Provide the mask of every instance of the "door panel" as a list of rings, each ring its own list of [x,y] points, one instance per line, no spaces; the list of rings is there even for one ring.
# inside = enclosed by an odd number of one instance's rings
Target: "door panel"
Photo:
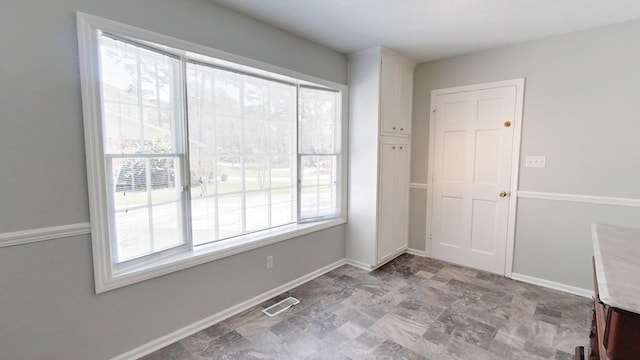
[[[516,89],[514,85],[482,90],[437,95],[435,99],[435,132],[432,182],[433,186],[431,252],[433,257],[444,260],[497,273],[504,275],[509,205],[508,196],[500,197],[499,192],[510,190],[514,127],[505,125],[506,121],[515,123]]]
[[[383,58],[381,65],[381,101],[380,105],[381,119],[381,133],[384,135],[393,135],[397,133],[398,121],[399,116],[402,112],[400,109],[400,99],[399,95],[400,85],[400,70],[397,65]]]
[[[385,137],[380,140],[381,167],[380,176],[380,199],[378,243],[377,257],[378,263],[386,261],[390,256],[406,249],[408,244],[409,192],[409,172],[405,170],[410,167],[410,143],[408,139]]]
[[[394,236],[394,253],[408,247],[409,227],[409,195],[410,171],[404,170],[410,168],[410,144],[407,138],[398,140],[396,156],[394,160],[395,168],[394,167],[395,179],[395,193],[396,202],[394,212],[396,228]]]
[[[496,245],[494,240],[497,235],[496,231],[497,211],[496,201],[476,200],[473,200],[471,241],[470,251],[483,253],[489,255],[495,254],[495,249]]]
[[[440,197],[441,205],[442,218],[448,220],[440,222],[441,236],[441,245],[447,246],[459,249],[463,247],[462,241],[463,237],[461,232],[463,223],[462,224],[463,214],[463,198],[459,197],[445,196]]]
[[[398,122],[398,134],[407,136],[411,134],[412,110],[413,69],[408,69],[401,67],[399,70],[399,74],[400,78],[398,86],[398,90],[400,105],[400,110]]]
[[[443,180],[447,182],[460,182],[464,181],[465,166],[464,161],[466,149],[466,135],[464,131],[443,131],[443,151],[448,154],[448,160],[442,164],[443,168]]]
[[[380,179],[380,191],[379,224],[377,258],[379,260],[390,255],[395,249],[395,245],[392,240],[394,235],[397,236],[394,232],[394,214],[395,200],[394,183],[395,171],[393,171],[393,167],[396,149],[396,143],[381,141],[380,146],[380,160],[381,164]]]
[[[408,136],[411,132],[411,119],[413,79],[413,69],[409,69],[388,59],[383,58],[381,64],[381,101],[380,105],[381,121],[381,135],[400,136]]]
[[[476,145],[474,171],[474,183],[478,184],[497,185],[499,181],[500,157],[501,144],[500,143],[501,137],[500,130],[480,130],[476,132]]]

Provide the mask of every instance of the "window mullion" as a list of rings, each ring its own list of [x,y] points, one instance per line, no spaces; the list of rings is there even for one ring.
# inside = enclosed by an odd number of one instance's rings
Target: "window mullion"
[[[174,111],[177,118],[173,123],[175,136],[173,141],[177,141],[175,148],[177,153],[183,153],[179,163],[181,172],[179,177],[180,183],[177,187],[181,201],[182,216],[178,218],[182,221],[183,236],[186,244],[190,250],[193,250],[193,246],[191,206],[190,157],[189,147],[188,104],[186,62],[184,57],[180,58],[178,75],[174,81],[174,86],[170,87],[178,90],[173,95],[177,107]]]
[[[113,195],[108,195],[106,198],[108,205],[109,212],[108,213],[108,232],[110,235],[115,237],[117,233],[116,222],[116,210],[115,203]],[[114,178],[117,179],[117,177],[112,177],[113,171],[113,158],[105,154],[104,157],[106,164],[106,177],[105,181],[108,188],[115,188]],[[109,241],[109,249],[111,253],[110,260],[112,268],[114,264],[118,263],[119,259],[117,243],[116,241]]]
[[[139,150],[144,151],[144,115],[143,108],[142,91],[141,60],[140,51],[136,47],[136,83],[137,89],[136,89],[138,108],[138,114],[140,121],[139,146]]]
[[[294,172],[297,176],[295,180],[296,188],[296,223],[300,223],[301,219],[301,211],[302,189],[302,168],[301,164],[300,143],[301,132],[300,129],[300,87],[299,83],[296,87],[296,110],[295,117],[296,119],[294,128],[295,136],[295,142],[294,142],[296,157],[296,168]]]
[[[161,126],[161,117],[162,109],[161,111],[160,92],[160,88],[159,81],[157,80],[159,76],[158,69],[158,64],[154,63],[155,80],[154,83],[155,81],[156,100],[155,98],[156,108],[157,124],[154,125]]]
[[[215,183],[214,190],[214,241],[218,241],[220,237],[219,224],[220,226],[219,215],[219,188],[220,174],[218,174],[219,160],[219,155],[215,145],[217,141],[217,126],[218,114],[216,104],[217,104],[216,87],[217,77],[214,72],[211,76],[213,102],[212,100],[213,126],[213,140],[214,148],[211,150],[213,154],[214,160]]]
[[[241,120],[240,123],[240,155],[241,177],[241,225],[242,233],[246,233],[246,161],[245,126],[246,116],[244,99],[245,90],[244,81],[240,81],[239,91],[240,115]]]
[[[267,125],[267,140],[266,163],[265,175],[268,180],[267,190],[267,225],[270,229],[272,225],[271,213],[272,205],[272,180],[271,176],[272,172],[271,169],[272,147],[271,125],[272,119],[270,114],[271,110],[271,106],[270,105],[272,100],[271,97],[272,87],[270,84],[267,88],[267,106],[265,110],[265,122]]]
[[[317,165],[316,166],[316,189],[315,193],[316,197],[316,203],[315,216],[319,216],[320,212],[320,197],[321,187],[320,182],[321,180],[319,171],[317,171]],[[314,99],[314,114],[318,117],[320,101],[317,96]],[[316,131],[314,135],[322,134],[322,124],[315,123],[315,127]],[[318,163],[319,157],[316,157],[316,165]]]
[[[150,162],[150,158],[145,158],[145,169],[147,197],[147,209],[149,220],[148,222],[149,230],[150,252],[155,252],[154,230],[153,212],[152,191]]]

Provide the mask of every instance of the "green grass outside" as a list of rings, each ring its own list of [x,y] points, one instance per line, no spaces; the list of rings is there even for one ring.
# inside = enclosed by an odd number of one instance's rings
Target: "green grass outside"
[[[130,192],[124,192],[120,191],[115,193],[114,199],[116,208],[122,207],[146,205],[148,200],[148,194],[146,191]],[[179,199],[179,192],[174,188],[166,188],[164,189],[153,189],[151,192],[151,199],[152,203],[162,203],[171,201],[175,201]],[[226,181],[217,181],[218,194],[226,194],[242,191],[242,183],[233,181],[233,175],[229,174],[232,177]],[[282,188],[274,191],[274,193],[284,193],[289,191],[288,186],[291,184],[287,181],[277,180],[272,180],[271,185],[272,188]],[[246,190],[261,190],[260,185],[251,171],[247,171],[248,179],[246,186]],[[316,177],[312,177],[306,181],[302,190],[303,193],[312,193],[319,190],[314,186],[318,184]],[[191,187],[192,197],[199,197],[201,193],[201,185],[195,185]],[[207,195],[211,195],[215,194],[215,183],[211,183],[207,185]],[[331,192],[330,186],[323,186],[319,188],[320,193]],[[288,173],[283,172],[283,175],[288,176]],[[238,170],[237,175],[241,174]]]

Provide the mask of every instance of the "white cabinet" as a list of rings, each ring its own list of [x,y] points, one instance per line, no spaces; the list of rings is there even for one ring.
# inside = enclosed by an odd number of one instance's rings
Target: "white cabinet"
[[[404,138],[383,137],[380,141],[380,168],[379,181],[380,187],[377,256],[377,263],[383,263],[407,249],[409,206],[409,178],[410,156],[410,141]]]
[[[389,56],[383,56],[381,63],[380,113],[381,117],[381,124],[380,129],[381,135],[398,136],[410,136],[411,130],[411,113],[412,99],[413,77],[413,68]]]
[[[351,264],[372,270],[406,251],[408,244],[409,182],[410,168],[410,137],[413,69],[414,64],[401,56],[385,48],[376,48],[349,55],[349,126],[349,202],[347,232],[347,258]]]

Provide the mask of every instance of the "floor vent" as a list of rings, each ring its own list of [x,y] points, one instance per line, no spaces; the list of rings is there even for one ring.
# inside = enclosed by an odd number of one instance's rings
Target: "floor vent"
[[[299,300],[293,297],[289,297],[261,311],[263,311],[267,315],[271,317],[275,316],[284,311],[295,305],[299,304],[300,302]]]

